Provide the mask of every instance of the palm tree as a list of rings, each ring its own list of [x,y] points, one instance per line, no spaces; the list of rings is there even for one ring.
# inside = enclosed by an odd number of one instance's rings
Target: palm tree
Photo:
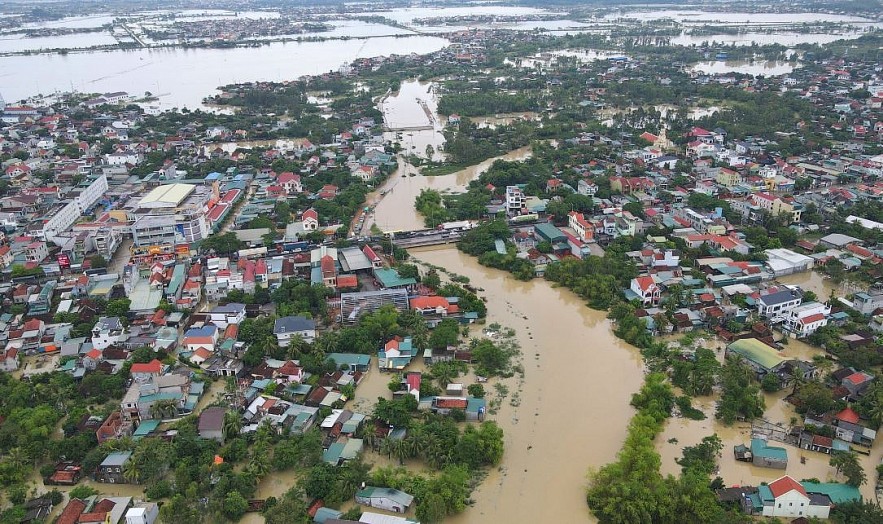
[[[364,446],[376,451],[378,445],[379,439],[373,422],[368,422],[370,423],[363,428],[362,438]]]
[[[172,418],[177,414],[178,410],[177,402],[173,399],[163,399],[155,402],[150,406],[149,411],[151,418],[159,419]]]
[[[396,456],[399,461],[400,465],[404,465],[404,461],[409,455],[409,444],[403,439],[398,439],[392,442],[392,454]]]
[[[386,454],[391,460],[393,449],[393,441],[389,437],[385,437],[380,440],[379,451],[382,454]]]
[[[238,413],[232,412],[225,412],[224,417],[222,432],[225,439],[231,439],[236,438],[240,434],[242,427],[242,420]]]
[[[248,472],[250,473],[259,480],[261,479],[269,473],[270,469],[269,455],[265,446],[260,446],[255,448],[247,468]]]
[[[123,468],[123,478],[128,482],[133,484],[137,484],[141,479],[141,473],[140,464],[135,459],[129,459],[125,464]]]

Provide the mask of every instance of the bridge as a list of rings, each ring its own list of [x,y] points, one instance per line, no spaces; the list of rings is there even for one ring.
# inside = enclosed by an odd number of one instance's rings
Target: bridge
[[[419,131],[433,130],[436,128],[430,124],[423,125],[401,126],[389,126],[385,124],[382,127],[384,132],[396,132]]]
[[[458,242],[463,234],[459,231],[451,231],[425,230],[423,231],[415,231],[396,234],[392,241],[394,245],[405,249],[409,248],[422,247],[447,244]]]

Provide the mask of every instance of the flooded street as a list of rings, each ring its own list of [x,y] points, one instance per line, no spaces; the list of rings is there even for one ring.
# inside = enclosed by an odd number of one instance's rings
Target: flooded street
[[[398,91],[382,98],[378,104],[378,108],[383,114],[384,126],[387,131],[383,137],[388,140],[400,142],[405,154],[411,154],[437,161],[443,161],[445,156],[441,151],[445,141],[443,133],[444,125],[437,113],[438,97],[434,83],[410,80],[402,82]],[[432,146],[431,155],[427,155],[428,146]]]
[[[579,522],[592,520],[585,502],[586,474],[589,468],[597,468],[613,460],[622,444],[633,410],[629,405],[631,394],[638,390],[643,380],[641,357],[636,349],[615,338],[603,313],[587,308],[580,299],[565,289],[555,289],[547,281],[518,282],[505,272],[480,266],[475,259],[459,252],[453,246],[411,250],[416,258],[470,278],[472,284],[485,290],[480,294],[488,299],[488,320],[514,329],[523,354],[524,380],[520,384],[517,376],[506,381],[511,392],[494,418],[504,428],[506,449],[501,466],[493,470],[473,494],[476,504],[461,515],[446,522],[463,523],[487,522],[492,519],[502,522]]]

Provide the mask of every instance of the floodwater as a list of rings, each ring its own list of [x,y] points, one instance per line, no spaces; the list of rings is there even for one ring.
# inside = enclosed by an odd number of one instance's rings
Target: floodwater
[[[735,34],[694,35],[685,33],[671,39],[671,44],[686,46],[730,45],[741,46],[778,44],[789,47],[801,44],[825,44],[841,39],[846,40],[859,38],[864,33],[858,30],[850,31],[845,30],[822,33],[800,33],[785,31],[779,31],[766,33],[754,32],[748,32]]]
[[[0,93],[10,102],[38,94],[59,91],[102,92],[125,91],[138,96],[148,90],[158,96],[160,107],[198,108],[204,97],[217,93],[217,86],[246,81],[281,81],[335,70],[357,58],[409,53],[425,54],[437,51],[448,45],[448,41],[438,37],[416,36],[403,40],[393,37],[381,37],[362,40],[331,40],[319,42],[281,42],[255,48],[217,49],[144,49],[140,50],[72,53],[65,55],[50,55],[12,56],[0,58]]]
[[[375,206],[374,211],[366,220],[365,227],[366,231],[374,223],[383,231],[397,231],[423,229],[424,225],[422,217],[414,208],[415,199],[423,189],[433,189],[443,193],[452,193],[463,192],[468,184],[487,170],[496,160],[521,161],[532,156],[532,150],[529,145],[500,156],[489,159],[452,174],[441,176],[420,176],[416,168],[399,159],[399,167],[381,188],[367,197],[367,206]]]
[[[527,121],[537,120],[538,116],[537,112],[525,112],[521,113],[507,113],[491,116],[469,117],[472,122],[476,124],[478,128],[487,128],[494,129],[498,126],[502,126],[509,125],[515,122],[524,120]]]
[[[708,24],[713,22],[728,24],[749,23],[753,25],[772,24],[793,24],[819,22],[854,23],[869,23],[874,21],[869,19],[853,16],[822,13],[778,13],[718,12],[711,12],[695,10],[670,10],[663,9],[650,11],[630,11],[618,12],[605,16],[604,19],[608,20],[624,18],[648,21],[665,19],[667,18],[687,24]]]
[[[592,520],[584,499],[588,470],[612,462],[621,446],[633,411],[629,404],[631,394],[638,390],[643,380],[642,360],[636,349],[615,338],[604,313],[588,309],[579,298],[567,290],[553,287],[545,281],[518,282],[505,272],[480,266],[475,259],[447,246],[411,250],[416,258],[470,278],[472,285],[483,288],[489,311],[488,320],[514,329],[523,354],[524,379],[520,382],[517,376],[507,381],[510,392],[495,418],[505,432],[505,452],[501,465],[492,471],[472,495],[476,503],[461,515],[446,521],[460,524],[494,521],[505,522],[579,522]],[[509,403],[517,395],[518,402]]]
[[[108,32],[77,33],[57,36],[28,38],[21,35],[0,35],[0,53],[10,53],[28,51],[37,51],[45,49],[78,49],[99,46],[115,45],[119,42]]]
[[[443,134],[444,124],[437,114],[438,98],[435,84],[431,82],[420,82],[415,79],[402,82],[399,90],[384,97],[378,102],[378,109],[383,113],[384,125],[391,131],[384,133],[384,138],[393,141],[399,141],[406,154],[413,154],[427,159],[427,146],[431,146],[432,159],[438,161],[444,160],[443,147],[446,139]]]
[[[709,74],[738,73],[755,76],[778,76],[791,73],[795,68],[795,64],[787,61],[746,61],[740,60],[738,61],[705,61],[697,63],[691,70]]]
[[[814,292],[820,301],[827,301],[833,293],[839,296],[845,296],[845,293],[831,279],[816,271],[806,271],[777,278],[778,282],[785,284],[800,286],[802,289]]]

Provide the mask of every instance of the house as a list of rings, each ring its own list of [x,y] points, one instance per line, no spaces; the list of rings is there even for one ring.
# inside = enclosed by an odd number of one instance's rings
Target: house
[[[382,370],[402,370],[408,365],[416,354],[417,350],[413,347],[412,340],[409,336],[401,340],[396,337],[386,343],[383,350],[378,351],[378,367]]]
[[[17,370],[19,366],[18,354],[19,350],[13,346],[0,352],[0,371],[9,372]]]
[[[224,439],[224,432],[223,432],[226,409],[222,407],[211,407],[206,409],[199,415],[198,422],[198,433],[201,438],[214,440],[223,443]]]
[[[459,307],[455,304],[451,304],[446,298],[437,296],[418,296],[410,299],[410,308],[424,316],[433,315],[443,317],[459,312]]]
[[[281,347],[287,347],[293,338],[298,336],[307,342],[314,342],[316,335],[316,324],[314,320],[299,316],[287,316],[276,320],[274,326],[273,333],[276,337]]]
[[[239,324],[245,319],[246,311],[245,304],[239,303],[231,303],[213,308],[209,313],[209,318],[211,322],[223,330],[230,324]]]
[[[314,208],[310,208],[303,212],[302,217],[303,229],[308,232],[317,231],[319,227],[318,213]]]
[[[125,515],[125,524],[154,524],[159,519],[159,508],[157,504],[152,502],[143,502],[137,504],[135,507],[129,508]]]
[[[124,478],[124,474],[125,466],[130,459],[132,454],[131,450],[122,452],[114,452],[109,454],[101,463],[98,467],[95,475],[96,481],[107,483],[124,483],[128,482]]]
[[[790,476],[786,475],[766,485],[759,486],[757,494],[752,496],[752,501],[758,513],[766,517],[803,518],[811,518],[828,519],[831,508],[836,504],[852,501],[860,501],[861,497],[857,489],[844,484],[836,485],[828,483],[798,482]]]
[[[829,316],[831,312],[830,306],[817,302],[809,302],[792,309],[784,324],[784,328],[792,337],[801,338],[811,335],[819,328],[827,325]]]
[[[181,341],[183,347],[189,352],[194,352],[202,348],[211,352],[214,352],[217,343],[219,339],[219,330],[217,326],[209,324],[199,327],[193,327],[187,330],[184,334]]]
[[[792,310],[801,304],[802,298],[802,292],[797,288],[786,287],[782,288],[772,288],[765,293],[762,293],[756,302],[757,304],[758,314],[762,317],[771,319],[774,321],[786,319]]]
[[[750,448],[745,449],[745,446],[736,446],[735,451],[737,460],[748,461],[757,466],[776,469],[786,469],[788,462],[787,452],[784,447],[773,446],[769,446],[767,440],[759,438],[752,438]]]
[[[634,278],[631,281],[630,289],[638,298],[644,306],[655,305],[659,302],[661,295],[661,291],[659,287],[654,281],[652,276],[647,275]]]
[[[388,511],[399,513],[406,513],[413,502],[414,497],[402,491],[395,489],[383,487],[376,487],[368,486],[356,492],[355,497],[355,501],[359,504]]]
[[[851,398],[856,399],[861,396],[870,385],[874,379],[874,377],[866,372],[858,371],[849,375],[842,379],[841,385],[848,390]]]
[[[99,350],[106,349],[115,344],[123,338],[123,326],[120,322],[119,317],[100,317],[92,329],[92,347]]]
[[[150,362],[146,363],[135,363],[131,365],[130,372],[133,380],[138,383],[143,383],[148,381],[161,375],[164,367],[161,361],[154,359]]]
[[[725,356],[728,358],[732,356],[740,358],[746,363],[761,377],[767,374],[778,371],[788,359],[780,355],[777,350],[771,347],[760,340],[755,338],[744,338],[736,341],[728,345],[726,349]]]

